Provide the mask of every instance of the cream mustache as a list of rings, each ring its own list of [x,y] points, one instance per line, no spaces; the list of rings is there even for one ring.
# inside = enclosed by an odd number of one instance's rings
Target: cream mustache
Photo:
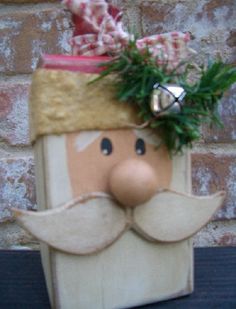
[[[131,229],[144,238],[153,242],[176,242],[186,239],[194,234],[199,230],[210,220],[214,213],[221,205],[225,197],[225,192],[221,191],[211,196],[199,197],[166,189],[158,191],[148,202],[131,208],[122,206],[111,196],[105,193],[96,192],[84,195],[65,204],[54,209],[47,210],[40,212],[25,211],[14,209],[13,211],[19,223],[32,234],[40,240],[59,250],[70,253],[84,255],[98,252],[115,242],[126,230]]]

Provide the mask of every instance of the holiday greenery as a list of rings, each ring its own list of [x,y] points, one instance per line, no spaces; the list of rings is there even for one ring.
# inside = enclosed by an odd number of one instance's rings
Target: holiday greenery
[[[236,82],[236,69],[226,64],[219,60],[208,64],[206,68],[202,67],[193,77],[193,66],[189,63],[180,63],[178,67],[173,70],[169,69],[168,63],[158,65],[160,59],[154,58],[148,50],[144,51],[139,51],[134,40],[132,41],[118,57],[114,58],[109,62],[105,64],[105,69],[101,74],[99,79],[111,74],[115,74],[115,93],[118,100],[129,104],[133,104],[139,106],[139,115],[144,122],[148,122],[150,127],[157,130],[170,153],[173,154],[181,152],[185,146],[192,147],[192,143],[201,138],[200,128],[202,123],[207,123],[211,125],[223,126],[218,113],[218,104],[225,91],[229,89],[232,84]],[[186,93],[183,105],[179,113],[174,112],[170,112],[158,115],[154,115],[150,107],[150,101],[154,85],[158,83],[162,85],[169,84],[175,84],[181,86]]]

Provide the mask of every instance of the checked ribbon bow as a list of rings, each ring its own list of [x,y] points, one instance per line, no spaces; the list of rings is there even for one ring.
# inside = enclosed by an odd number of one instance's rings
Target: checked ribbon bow
[[[72,46],[73,55],[97,56],[102,55],[109,55],[114,56],[119,54],[132,38],[132,35],[123,29],[123,25],[121,21],[121,14],[119,10],[113,6],[109,4],[104,0],[64,0],[63,2],[73,14],[73,21],[75,25],[74,35],[70,42]],[[175,31],[175,32],[164,33],[142,38],[136,41],[137,47],[141,50],[149,49],[153,57],[157,57],[159,62],[166,63],[173,68],[177,66],[181,60],[186,59],[191,50],[187,47],[187,43],[190,39],[189,33],[184,33]]]

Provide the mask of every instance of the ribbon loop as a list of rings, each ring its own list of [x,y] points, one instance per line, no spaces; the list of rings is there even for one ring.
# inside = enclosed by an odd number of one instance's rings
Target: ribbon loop
[[[121,15],[120,11],[103,0],[64,0],[63,3],[70,9],[73,14],[73,20],[75,24],[75,30],[73,38],[71,40],[72,50],[74,55],[83,55],[90,56],[109,55],[113,56],[117,55],[126,47],[133,36],[124,30],[122,22],[120,21]],[[187,43],[190,39],[189,33],[175,32],[167,33],[149,36],[136,41],[137,47],[140,51],[148,49],[152,56],[157,59],[157,64],[167,64],[169,68],[175,68],[182,60],[187,58],[192,51],[187,47]]]

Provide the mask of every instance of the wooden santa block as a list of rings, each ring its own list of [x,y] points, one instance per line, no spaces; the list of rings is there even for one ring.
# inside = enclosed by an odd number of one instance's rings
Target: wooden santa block
[[[190,237],[205,225],[222,202],[225,193],[220,192],[212,196],[199,198],[191,196],[190,158],[188,152],[171,158],[160,138],[149,129],[140,129],[136,110],[115,100],[109,79],[93,83],[87,83],[95,78],[94,74],[82,73],[77,70],[53,69],[46,66],[34,73],[30,102],[31,138],[34,143],[37,187],[37,197],[40,213],[15,211],[18,221],[28,230],[41,241],[41,255],[51,303],[54,308],[87,308],[106,309],[131,307],[189,294],[193,289],[193,251]]]

